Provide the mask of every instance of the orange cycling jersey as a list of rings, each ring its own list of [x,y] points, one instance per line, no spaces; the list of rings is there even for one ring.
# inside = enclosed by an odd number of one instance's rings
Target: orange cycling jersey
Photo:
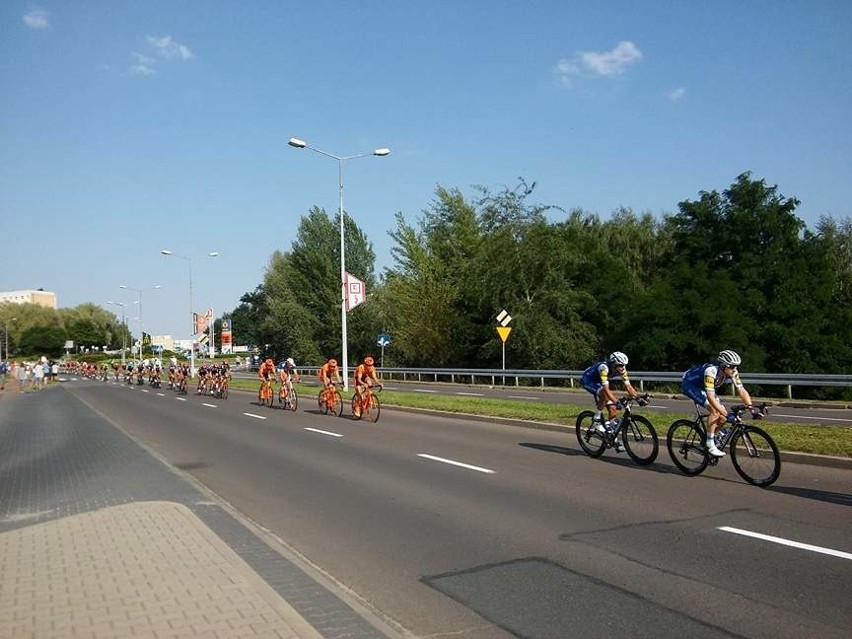
[[[336,367],[332,368],[328,362],[320,368],[318,376],[320,380],[327,381],[331,381],[332,377],[336,374],[338,374],[338,368]]]
[[[274,374],[275,370],[274,364],[270,365],[265,362],[259,367],[258,374],[261,377],[266,378]]]
[[[362,363],[355,369],[354,378],[356,384],[365,383],[367,378],[371,378],[375,379],[377,378],[375,366],[368,366]]]

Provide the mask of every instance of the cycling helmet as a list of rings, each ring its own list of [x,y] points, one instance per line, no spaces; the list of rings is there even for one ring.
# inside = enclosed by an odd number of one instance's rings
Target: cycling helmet
[[[287,358],[285,362],[286,364],[292,367],[296,366],[295,365],[294,359],[291,357],[289,358]]]
[[[328,363],[331,368],[337,368],[338,364],[337,360],[332,358],[332,359],[329,360]]]
[[[364,364],[368,366],[372,366],[374,365],[374,361],[373,357],[369,356],[367,356],[364,360]]]
[[[622,352],[618,351],[613,351],[609,356],[609,361],[614,365],[622,365],[626,366],[629,361],[628,356]]]
[[[742,360],[738,353],[732,350],[722,350],[718,355],[718,363],[724,366],[735,367],[740,365]]]

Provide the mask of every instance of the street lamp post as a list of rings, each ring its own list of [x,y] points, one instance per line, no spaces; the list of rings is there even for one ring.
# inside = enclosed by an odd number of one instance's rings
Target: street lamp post
[[[194,377],[195,367],[195,353],[194,340],[195,328],[194,313],[193,290],[192,267],[192,260],[191,256],[179,254],[167,249],[162,249],[161,254],[165,256],[177,257],[186,260],[188,264],[189,276],[189,299],[191,327],[190,336],[190,377]],[[207,253],[207,257],[215,258],[220,254],[216,251]]]
[[[348,352],[345,280],[346,282],[345,257],[344,207],[343,202],[344,186],[343,165],[344,161],[352,159],[370,156],[384,157],[391,153],[390,149],[386,148],[377,149],[371,152],[344,156],[333,154],[308,145],[305,141],[297,138],[290,138],[287,145],[301,149],[306,148],[337,161],[338,165],[339,189],[339,215],[340,237],[340,263],[341,307],[342,377],[343,378],[344,390],[348,390]]]
[[[107,304],[118,306],[121,308],[122,337],[122,365],[126,364],[125,363],[126,339],[127,332],[125,320],[125,308],[126,304],[122,302],[118,302],[108,301]]]
[[[144,338],[144,334],[142,320],[142,293],[144,290],[161,289],[162,285],[154,285],[140,289],[124,285],[120,285],[119,288],[134,291],[138,293],[138,300],[139,314],[138,314],[140,333],[140,348],[139,352],[140,360],[143,359]]]

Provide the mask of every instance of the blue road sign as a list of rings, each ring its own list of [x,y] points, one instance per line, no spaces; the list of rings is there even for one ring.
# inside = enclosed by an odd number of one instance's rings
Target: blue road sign
[[[377,344],[381,347],[385,347],[391,343],[391,335],[384,333],[378,335],[377,340]]]

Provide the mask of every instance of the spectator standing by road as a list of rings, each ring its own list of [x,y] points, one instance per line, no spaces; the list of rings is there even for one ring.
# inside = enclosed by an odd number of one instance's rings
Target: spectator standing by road
[[[16,369],[16,376],[18,383],[20,392],[24,392],[28,376],[27,371],[27,367],[24,362],[18,362]]]

